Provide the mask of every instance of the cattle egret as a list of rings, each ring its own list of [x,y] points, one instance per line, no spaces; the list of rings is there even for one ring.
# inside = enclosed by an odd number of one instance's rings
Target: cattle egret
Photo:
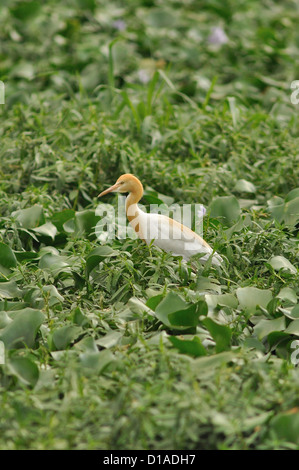
[[[138,203],[143,195],[143,187],[138,178],[131,174],[124,174],[117,179],[116,183],[98,195],[101,197],[111,192],[125,193],[129,193],[126,199],[126,214],[129,222],[136,232],[139,238],[149,245],[151,242],[162,249],[176,256],[181,256],[187,261],[192,256],[199,253],[203,255],[199,260],[204,264],[212,255],[212,264],[220,266],[222,262],[221,256],[212,249],[209,244],[196,233],[186,226],[173,219],[161,214],[153,213],[146,213],[139,208]]]

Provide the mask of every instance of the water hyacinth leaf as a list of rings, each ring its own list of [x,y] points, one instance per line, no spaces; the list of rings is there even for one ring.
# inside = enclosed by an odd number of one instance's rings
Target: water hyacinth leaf
[[[296,408],[285,413],[281,413],[273,417],[268,426],[270,435],[278,441],[285,441],[290,442],[295,444],[299,444],[299,416],[298,409]]]
[[[82,366],[87,372],[92,371],[98,373],[103,372],[109,365],[115,361],[115,358],[113,354],[108,348],[100,352],[93,352],[89,351],[81,354],[80,357],[80,362]]]
[[[193,369],[196,370],[197,374],[209,375],[213,375],[218,367],[222,367],[221,366],[235,359],[235,353],[231,351],[224,351],[210,356],[200,357],[196,358],[192,364]]]
[[[49,271],[54,274],[57,274],[62,271],[70,271],[69,264],[66,260],[66,258],[52,253],[46,253],[46,254],[42,256],[39,262],[39,268],[42,269]]]
[[[249,311],[254,312],[258,306],[266,308],[268,304],[272,299],[272,292],[268,289],[261,289],[251,286],[247,287],[241,288],[236,289],[236,293],[239,303],[240,307]]]
[[[297,301],[297,295],[294,289],[293,289],[289,287],[285,287],[280,290],[279,294],[277,294],[277,298],[282,299],[280,300],[288,301],[295,304]]]
[[[74,218],[75,216],[75,211],[71,209],[66,209],[60,212],[57,212],[52,216],[51,221],[56,227],[59,233],[60,232],[64,232],[64,224],[69,220]]]
[[[146,19],[146,21],[149,25],[150,26],[154,28],[172,28],[175,26],[176,22],[176,18],[172,12],[168,10],[160,8],[155,8],[150,10],[150,12]]]
[[[244,179],[241,179],[237,181],[233,190],[239,193],[245,192],[248,193],[254,193],[256,192],[256,188],[254,184]]]
[[[284,216],[284,210],[285,206],[284,201],[282,198],[275,196],[269,200],[267,204],[270,212],[273,218],[277,220],[280,224],[283,220]]]
[[[0,272],[5,275],[7,275],[11,272],[11,268],[15,268],[17,264],[17,260],[15,255],[11,248],[7,245],[3,243],[0,243]]]
[[[27,358],[23,357],[14,357],[9,359],[8,364],[8,368],[11,374],[17,377],[20,382],[26,386],[34,387],[38,380],[39,376],[39,370],[37,366],[34,362]]]
[[[285,200],[280,197],[275,196],[268,201],[269,210],[273,218],[274,218],[280,223],[284,222],[287,225],[294,226],[299,220],[299,198],[298,193],[299,187],[289,192]]]
[[[92,233],[95,233],[95,228],[101,217],[95,214],[95,211],[91,210],[83,210],[85,211],[76,212],[75,219],[75,232],[79,235],[81,235],[85,233],[88,235]],[[64,226],[65,228],[65,223]]]
[[[37,253],[29,251],[15,251],[14,253],[17,260],[18,261],[20,262],[25,261],[32,260],[40,258],[40,255]]]
[[[53,285],[47,285],[49,286],[44,286],[42,289],[43,294],[48,298],[49,305],[52,306],[58,303],[60,303],[64,301],[64,297],[58,292],[57,288]]]
[[[211,309],[216,309],[217,305],[221,306],[225,306],[233,308],[237,308],[238,304],[238,301],[234,294],[226,293],[224,294],[217,295],[213,294],[207,294],[205,295],[205,299],[208,305]]]
[[[168,338],[169,340],[173,345],[175,347],[183,354],[187,354],[194,357],[198,357],[207,355],[207,352],[205,348],[202,344],[200,338],[196,336],[191,340],[184,339],[180,339],[176,336],[172,336]]]
[[[9,316],[6,311],[0,311],[0,330],[5,328],[8,324],[12,322],[12,320]]]
[[[14,281],[8,281],[6,282],[0,282],[0,298],[18,298],[22,297],[23,293],[18,287],[16,282]]]
[[[63,350],[67,348],[82,332],[82,328],[80,326],[72,325],[66,325],[56,329],[53,333],[52,338],[54,345],[55,346],[57,350]]]
[[[216,354],[230,349],[231,338],[232,332],[230,328],[224,325],[217,323],[213,320],[207,316],[202,322],[208,330],[215,341],[216,345]]]
[[[188,306],[181,310],[168,314],[168,320],[172,327],[179,329],[184,328],[194,327],[198,325],[198,320],[200,313],[197,304],[192,304]]]
[[[102,260],[103,260],[108,257],[117,256],[118,252],[110,247],[106,245],[102,246],[100,246],[92,250],[88,255],[86,259],[86,273],[88,277],[90,273]]]
[[[291,317],[294,318],[299,318],[299,304],[297,304],[291,311]]]
[[[291,190],[287,195],[285,199],[285,202],[288,202],[294,199],[299,198],[299,188],[294,188],[296,189]]]
[[[47,236],[51,238],[52,238],[53,241],[57,233],[57,229],[55,225],[50,222],[46,222],[46,223],[38,227],[32,229],[36,234]]]
[[[285,224],[288,225],[293,226],[298,223],[299,219],[299,197],[297,197],[285,203],[284,218]]]
[[[36,16],[40,10],[41,6],[40,2],[33,0],[31,1],[23,1],[19,2],[11,8],[11,11],[12,15],[21,20],[29,20]]]
[[[219,295],[221,292],[221,286],[218,285],[216,280],[214,279],[210,279],[204,276],[199,276],[197,277],[196,286],[196,290],[201,292],[210,291],[217,292]]]
[[[223,224],[227,226],[231,226],[239,218],[241,210],[239,203],[235,196],[222,196],[224,197],[219,197],[213,200],[209,206],[210,212],[210,218],[218,218]]]
[[[189,305],[177,294],[173,292],[169,292],[165,298],[159,303],[155,311],[156,317],[163,323],[170,328],[172,326],[168,318],[169,315],[175,312],[187,309]]]
[[[257,335],[258,339],[262,339],[271,333],[275,331],[284,331],[285,329],[285,317],[283,316],[278,318],[269,320],[267,319],[262,319],[255,325],[254,330],[255,334]]]
[[[74,347],[75,349],[80,351],[81,352],[90,352],[95,353],[99,352],[99,351],[94,338],[90,336],[86,336],[74,344]]]
[[[30,305],[26,305],[26,303],[21,300],[22,301],[10,301],[6,299],[0,301],[0,311],[11,312],[18,311],[16,310],[21,310],[25,307],[29,306]]]
[[[74,323],[80,326],[83,326],[89,322],[88,318],[86,316],[79,307],[76,307],[73,312],[73,323]]]
[[[293,320],[288,326],[285,330],[285,333],[293,334],[294,335],[299,336],[299,319],[297,320]]]
[[[117,331],[111,331],[104,336],[96,340],[96,344],[106,349],[110,348],[114,346],[119,342],[123,335],[121,332]]]
[[[287,340],[288,343],[290,338],[289,334],[284,331],[274,331],[270,333],[269,333],[267,337],[267,340],[270,348],[273,348],[278,346],[278,344],[280,344],[286,340]]]
[[[43,209],[43,207],[37,204],[29,208],[19,210],[12,213],[12,215],[20,224],[23,228],[30,229],[35,228],[45,223],[45,219]]]
[[[274,256],[269,260],[269,264],[277,271],[279,271],[281,269],[284,271],[288,271],[293,274],[294,274],[298,271],[297,270],[284,256]]]
[[[36,309],[28,308],[24,308],[16,313],[13,318],[12,322],[7,325],[0,333],[0,338],[8,349],[15,348],[19,348],[24,346],[24,345],[30,348],[34,346],[36,335],[38,330],[43,322],[45,318],[44,314],[40,311]]]
[[[147,300],[146,305],[148,307],[152,310],[155,311],[157,307],[162,300],[163,298],[163,294],[159,294],[151,297]]]

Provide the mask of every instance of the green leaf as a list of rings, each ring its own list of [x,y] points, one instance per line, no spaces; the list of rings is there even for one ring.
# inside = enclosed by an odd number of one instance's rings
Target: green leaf
[[[5,275],[7,275],[10,273],[11,269],[12,268],[16,267],[17,263],[17,261],[16,257],[14,253],[9,246],[3,243],[0,243],[0,272]]]
[[[122,337],[123,335],[121,332],[117,331],[111,331],[104,336],[96,340],[96,344],[104,348],[110,348],[116,345]]]
[[[281,331],[285,330],[285,318],[286,317],[282,316],[281,317],[274,319],[269,320],[267,319],[262,319],[255,325],[254,330],[255,334],[257,335],[258,339],[261,339],[273,332],[276,331]]]
[[[207,294],[205,295],[205,299],[207,303],[210,308],[215,309],[218,305],[221,306],[225,306],[233,308],[237,308],[238,304],[237,298],[232,294],[228,293],[224,293],[226,294],[218,294],[220,295],[212,294]]]
[[[285,333],[293,334],[294,335],[299,336],[299,319],[297,320],[295,320],[291,321],[291,322],[285,330]]]
[[[64,223],[71,219],[73,219],[75,216],[75,211],[71,209],[67,209],[59,212],[57,212],[52,216],[51,221],[56,227],[59,233],[60,232],[64,232],[64,226],[63,228]]]
[[[213,200],[209,206],[210,214],[210,218],[219,218],[222,223],[227,226],[231,226],[237,220],[240,215],[241,211],[239,203],[235,196],[222,196],[224,197],[219,197]]]
[[[45,223],[44,213],[43,211],[43,207],[36,204],[36,205],[33,206],[29,208],[19,210],[12,213],[12,216],[19,222],[21,226],[27,229],[31,229],[39,226]]]
[[[243,192],[250,193],[254,193],[256,192],[256,188],[254,184],[244,179],[239,179],[236,183],[234,189],[234,191],[241,193]]]
[[[87,373],[89,372],[102,373],[109,365],[115,361],[115,357],[109,349],[99,352],[90,352],[90,351],[80,354],[80,361],[82,366]]]
[[[18,287],[16,282],[14,281],[8,281],[6,282],[0,282],[0,298],[15,298],[22,297],[23,293]]]
[[[285,207],[284,200],[279,197],[275,196],[269,200],[268,203],[269,210],[273,218],[275,219],[280,223],[283,221],[284,217],[284,211]]]
[[[172,12],[169,10],[161,8],[152,8],[146,19],[147,22],[151,27],[156,28],[172,28],[174,27],[176,23],[176,19]]]
[[[160,294],[153,296],[148,299],[146,303],[146,306],[150,308],[151,310],[155,311],[157,307],[162,300],[163,298],[163,294]]]
[[[295,305],[293,309],[292,309],[290,314],[292,318],[299,318],[299,304]]]
[[[24,261],[37,259],[40,257],[38,253],[33,252],[29,251],[15,251],[14,253],[17,260],[17,261],[21,262]]]
[[[236,101],[235,97],[228,97],[229,106],[232,117],[233,124],[234,128],[236,128],[238,124],[240,115],[240,112],[237,106],[236,105]]]
[[[189,319],[193,324],[194,312],[194,307],[189,311],[190,304],[186,302],[177,294],[173,292],[169,292],[167,295],[158,305],[155,312],[156,317],[163,323],[170,328],[173,327],[173,323],[170,321],[169,316],[173,314],[177,314],[171,317],[176,326],[181,326],[176,322],[184,321],[184,314],[188,310],[187,314]]]
[[[104,245],[96,248],[89,253],[86,259],[86,273],[88,277],[90,273],[102,260],[103,260],[108,257],[116,256],[118,255],[118,251],[114,250],[110,247],[106,245]]]
[[[269,264],[277,271],[279,271],[281,269],[284,271],[288,271],[293,274],[294,274],[298,271],[297,270],[284,256],[274,256],[269,260]]]
[[[257,305],[261,307],[266,308],[268,304],[272,298],[272,292],[266,288],[265,290],[250,286],[250,287],[239,288],[235,291],[241,308],[253,312],[257,309]]]
[[[230,349],[230,345],[232,333],[229,327],[215,322],[215,321],[208,317],[201,321],[208,330],[215,341],[216,345],[216,354]]]
[[[284,218],[285,224],[288,225],[293,226],[297,224],[299,220],[299,197],[297,197],[285,203]]]
[[[273,439],[285,442],[285,441],[294,443],[299,445],[299,416],[298,409],[296,408],[287,413],[281,413],[273,417],[273,418],[268,425],[270,434]]]
[[[12,374],[18,378],[20,382],[27,386],[34,387],[39,377],[39,370],[36,364],[32,361],[27,358],[23,357],[10,358],[8,362],[8,368],[11,374]]]
[[[63,350],[67,348],[82,332],[82,328],[80,326],[72,325],[65,325],[65,326],[55,329],[52,336],[53,343],[57,350]]]
[[[56,275],[62,272],[71,272],[69,264],[66,259],[65,257],[51,253],[46,253],[46,254],[42,256],[39,262],[39,268],[50,272],[54,274],[52,275]]]
[[[6,311],[0,311],[0,330],[4,328],[10,323],[12,322],[12,320],[9,316]]]
[[[192,304],[181,310],[168,314],[168,319],[172,327],[179,329],[183,328],[196,327],[198,324],[198,320],[200,313],[197,304]],[[205,315],[207,310],[205,309]],[[205,302],[202,303],[205,304]]]
[[[182,353],[187,354],[194,357],[198,357],[207,355],[207,352],[205,348],[202,344],[199,337],[195,336],[192,340],[180,339],[176,336],[172,336],[168,338],[171,343]]]
[[[193,369],[196,370],[197,374],[202,375],[214,375],[216,369],[226,363],[232,361],[235,357],[235,353],[231,351],[225,351],[218,354],[213,355],[209,356],[201,357],[195,359],[192,364]]]
[[[285,199],[285,202],[288,202],[294,199],[299,198],[299,188],[294,188],[296,189],[291,190],[287,195]]]
[[[36,16],[40,10],[41,6],[40,2],[33,0],[31,1],[21,1],[16,4],[11,10],[12,15],[19,19],[20,20],[28,20],[32,19],[32,17]]]
[[[82,235],[85,233],[88,235],[92,233],[95,233],[95,228],[97,223],[101,218],[102,217],[96,215],[94,210],[86,210],[84,211],[76,212],[75,219],[75,233],[78,235]],[[65,223],[64,226],[65,228]]]
[[[48,222],[38,227],[32,229],[35,233],[46,236],[51,237],[53,241],[57,233],[57,229],[55,225],[50,222]]]
[[[293,289],[289,287],[286,287],[282,288],[277,296],[277,298],[281,298],[280,299],[285,301],[287,300],[295,304],[297,301],[297,295],[294,289]]]
[[[8,349],[15,348],[19,348],[25,345],[30,348],[34,346],[36,335],[38,330],[43,322],[45,318],[44,314],[40,311],[35,309],[29,308],[24,308],[24,309],[17,311],[13,318],[13,321],[6,326],[0,333],[0,338]],[[12,315],[11,311],[8,315]]]

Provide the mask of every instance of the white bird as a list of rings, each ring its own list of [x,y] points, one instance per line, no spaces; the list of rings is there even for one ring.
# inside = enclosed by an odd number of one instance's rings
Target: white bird
[[[139,208],[138,203],[143,195],[143,187],[138,178],[131,174],[124,174],[118,178],[115,184],[99,194],[99,198],[111,192],[130,193],[126,199],[126,214],[129,222],[136,232],[139,237],[148,245],[152,243],[164,250],[171,253],[176,256],[182,256],[185,261],[189,260],[191,256],[200,253],[204,255],[199,259],[204,264],[212,255],[212,264],[220,266],[223,260],[220,255],[211,248],[209,244],[196,233],[186,226],[173,219],[161,214],[153,213],[146,213]]]

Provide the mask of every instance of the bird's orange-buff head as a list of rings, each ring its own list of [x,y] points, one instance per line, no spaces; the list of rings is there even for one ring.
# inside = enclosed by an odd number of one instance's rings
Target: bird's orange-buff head
[[[138,193],[142,198],[143,191],[143,187],[141,183],[138,178],[131,174],[122,174],[118,179],[115,184],[110,187],[99,194],[99,198],[111,192],[128,193]]]

